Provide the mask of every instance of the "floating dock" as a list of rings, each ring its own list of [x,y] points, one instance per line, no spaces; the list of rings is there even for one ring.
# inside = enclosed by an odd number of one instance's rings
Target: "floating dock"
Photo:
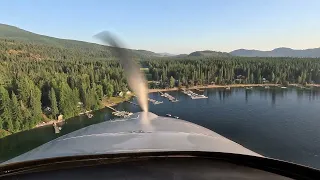
[[[160,104],[164,103],[162,102],[164,101],[159,101],[149,98],[148,97],[148,101],[149,101],[155,105]]]
[[[125,118],[129,117],[134,113],[125,111],[119,111],[109,106],[105,106],[107,107],[114,111],[114,112],[111,113],[114,115],[120,117],[124,117]]]
[[[192,90],[183,90],[182,92],[187,95],[191,97],[191,99],[201,99],[208,98],[208,97],[204,95],[200,95],[191,91]]]
[[[196,91],[203,92],[205,90],[197,89],[199,88],[195,89]]]
[[[61,127],[58,127],[56,123],[53,123],[54,130],[56,134],[60,133]]]
[[[174,102],[178,102],[179,100],[172,96],[167,93],[163,93],[159,92],[161,95],[162,96],[169,99],[169,101]]]

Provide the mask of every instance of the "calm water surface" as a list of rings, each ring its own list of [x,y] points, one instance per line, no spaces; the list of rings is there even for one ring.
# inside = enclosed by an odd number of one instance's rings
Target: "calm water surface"
[[[304,90],[292,88],[285,89],[275,88],[268,89],[260,88],[255,88],[251,90],[246,90],[242,88],[234,88],[230,90],[220,89],[207,89],[203,93],[210,98],[193,100],[186,95],[180,92],[170,92],[168,93],[176,97],[181,101],[173,103],[162,97],[157,93],[151,93],[148,97],[165,102],[163,104],[155,105],[150,104],[150,111],[156,114],[163,116],[168,113],[178,116],[182,119],[195,123],[210,129],[252,150],[265,156],[294,162],[314,167],[320,169],[320,89]],[[55,135],[52,126],[43,127],[19,133],[0,139],[0,161],[4,161],[34,148],[57,137],[89,125],[109,120],[114,118],[108,108],[95,112],[93,118],[89,119],[85,116],[75,117],[66,121],[60,134]],[[135,112],[141,111],[140,107],[127,103],[122,103],[115,107],[119,110],[124,110]]]

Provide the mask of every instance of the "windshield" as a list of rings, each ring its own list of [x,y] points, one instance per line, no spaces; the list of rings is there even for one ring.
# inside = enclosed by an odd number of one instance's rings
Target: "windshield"
[[[263,2],[239,1],[163,1],[156,2],[142,1],[116,2],[88,1],[20,2],[2,1],[0,32],[0,163],[12,159],[59,137],[70,133],[93,124],[98,128],[105,122],[115,122],[119,118],[137,118],[135,112],[148,111],[156,115],[173,119],[177,122],[181,119],[204,127],[246,148],[250,153],[305,165],[320,169],[320,135],[319,131],[320,85],[320,28],[318,21],[320,17],[318,1],[299,2],[273,1]],[[105,30],[113,32],[127,44],[119,46],[117,39],[107,39],[94,35]],[[108,133],[123,133],[112,129],[108,126]],[[207,149],[204,142],[199,149]],[[65,145],[57,148],[73,148]],[[229,150],[221,148],[223,153]],[[150,132],[155,129],[141,132]]]

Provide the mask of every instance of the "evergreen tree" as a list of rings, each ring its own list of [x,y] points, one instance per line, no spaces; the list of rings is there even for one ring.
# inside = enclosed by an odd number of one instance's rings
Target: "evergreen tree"
[[[171,75],[170,80],[170,87],[173,88],[175,84],[175,80]]]
[[[52,87],[49,93],[49,97],[51,110],[51,113],[53,116],[55,120],[59,112],[58,105],[56,97],[56,94],[53,88]]]
[[[59,104],[59,108],[65,119],[66,118],[72,117],[73,113],[72,100],[72,96],[69,95],[72,95],[72,91],[70,87],[69,87],[67,83],[63,82],[62,82],[59,89],[60,91]]]
[[[11,97],[12,101],[11,106],[12,118],[14,129],[14,131],[18,131],[22,130],[22,126],[23,120],[22,111],[19,103],[17,99],[17,97],[13,91],[12,94],[12,99]]]
[[[12,116],[10,106],[11,102],[8,91],[2,86],[0,86],[0,116],[2,123],[2,128],[3,128],[11,132],[14,130],[12,120]]]
[[[35,86],[34,86],[32,91],[31,92],[29,104],[31,108],[31,113],[33,118],[30,123],[31,126],[34,126],[40,122],[42,118],[41,97],[41,92],[39,88]]]
[[[107,91],[106,95],[107,97],[111,97],[114,93],[114,88],[112,84],[108,83],[106,87],[106,91]]]
[[[97,85],[96,88],[96,92],[98,96],[99,100],[101,100],[103,96],[103,89],[102,85]]]

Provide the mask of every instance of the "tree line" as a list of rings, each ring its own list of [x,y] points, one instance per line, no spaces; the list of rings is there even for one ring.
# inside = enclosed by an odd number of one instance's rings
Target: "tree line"
[[[6,40],[0,40],[0,130],[0,134],[4,132],[16,132],[32,128],[43,120],[43,113],[55,120],[61,113],[65,119],[78,115],[81,111],[101,109],[101,101],[103,97],[115,96],[117,92],[129,90],[122,68],[118,62],[111,54],[103,54],[103,50],[89,52],[82,49],[72,48],[65,48]],[[146,57],[138,59],[149,80],[149,88],[163,88],[179,86],[190,86],[210,84],[259,83],[268,81],[272,83],[320,83],[320,59],[280,58],[213,57],[179,58],[155,58]],[[45,111],[50,106],[50,112]]]
[[[295,58],[245,57],[228,57],[224,58],[218,57],[202,57],[204,58],[178,59],[173,58],[169,59],[156,59],[142,62],[145,67],[149,67],[149,80],[157,81],[160,88],[178,86],[189,86],[213,84],[225,85],[238,83],[239,84],[260,84],[266,82],[278,84],[299,83],[297,84],[314,83],[320,83],[320,59],[308,58]],[[149,87],[151,87],[151,88],[155,87],[155,83]]]

